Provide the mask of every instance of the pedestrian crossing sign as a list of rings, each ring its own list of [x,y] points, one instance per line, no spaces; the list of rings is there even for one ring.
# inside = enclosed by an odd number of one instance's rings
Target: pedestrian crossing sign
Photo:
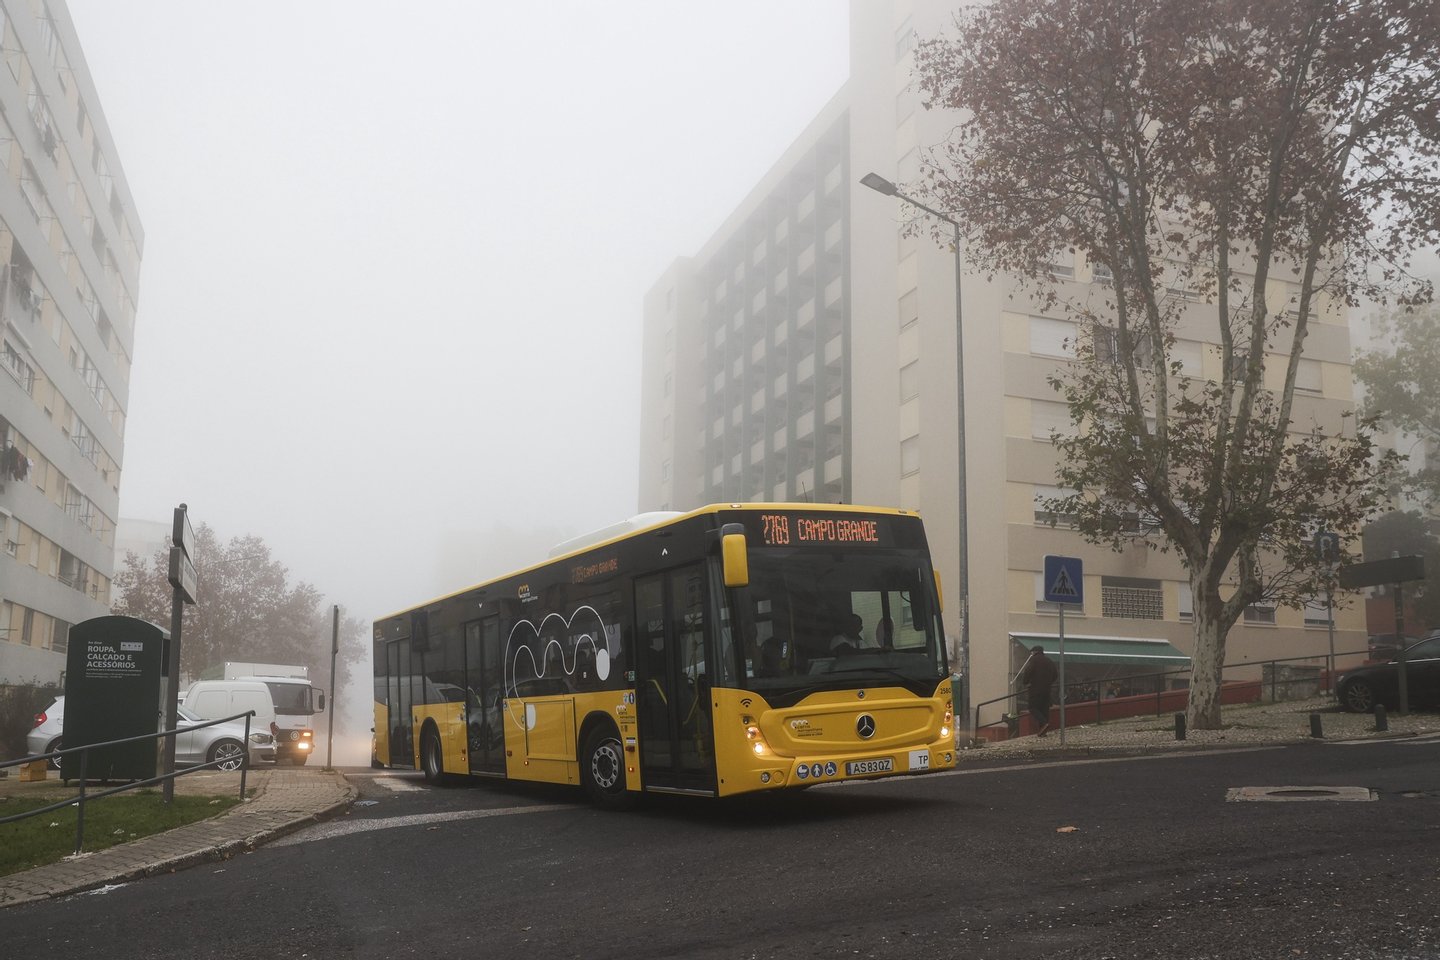
[[[1044,591],[1043,598],[1045,602],[1075,605],[1083,605],[1083,566],[1080,558],[1048,555],[1044,557],[1044,570],[1043,575]]]

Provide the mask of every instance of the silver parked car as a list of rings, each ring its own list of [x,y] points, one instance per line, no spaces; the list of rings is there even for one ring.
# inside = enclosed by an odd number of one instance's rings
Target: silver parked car
[[[178,709],[177,726],[182,732],[176,735],[176,766],[190,766],[219,760],[218,770],[237,770],[246,749],[244,721],[229,721],[204,727],[195,726],[206,722],[182,708]],[[63,749],[62,736],[65,698],[61,696],[35,718],[35,723],[27,738],[27,752],[32,756]],[[248,750],[252,766],[262,760],[274,760],[275,752],[272,734],[251,727]],[[58,770],[62,758],[58,758],[50,763]]]

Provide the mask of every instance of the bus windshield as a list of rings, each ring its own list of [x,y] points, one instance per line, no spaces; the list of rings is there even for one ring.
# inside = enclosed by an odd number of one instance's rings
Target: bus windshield
[[[928,558],[920,551],[857,551],[772,548],[751,553],[749,586],[736,591],[738,623],[747,642],[744,647],[744,686],[759,693],[786,691],[802,695],[810,690],[894,684],[929,693],[946,674],[945,651]]]

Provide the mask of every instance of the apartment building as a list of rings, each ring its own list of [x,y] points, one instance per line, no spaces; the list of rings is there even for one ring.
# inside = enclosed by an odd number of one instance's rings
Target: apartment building
[[[808,500],[897,506],[921,511],[947,594],[946,629],[959,635],[960,467],[957,329],[962,324],[971,650],[962,650],[952,636],[952,663],[968,670],[971,704],[1004,697],[1029,645],[1056,645],[1058,611],[1043,601],[1042,566],[1047,553],[1079,557],[1084,561],[1085,607],[1067,611],[1067,679],[1115,678],[1183,666],[1193,645],[1188,580],[1176,557],[1139,547],[1118,554],[1088,544],[1060,518],[1054,527],[1035,499],[1055,494],[1057,457],[1050,431],[1068,429],[1067,409],[1045,380],[1070,358],[1078,327],[1064,312],[1044,312],[1006,280],[962,273],[963,323],[957,323],[955,252],[904,227],[918,212],[858,183],[870,171],[903,186],[919,174],[922,151],[944,139],[955,118],[920,108],[912,83],[914,37],[936,35],[949,24],[951,5],[925,0],[851,3],[851,77],[700,250],[675,261],[644,299],[639,509],[684,509],[714,501]],[[1343,307],[1328,305],[1313,324],[1300,374],[1296,422],[1336,431],[1351,404],[1350,335]],[[1254,606],[1229,637],[1228,663],[1322,656],[1330,650],[1331,614],[1319,598],[1303,611]],[[1175,289],[1171,294],[1184,304],[1177,354],[1192,375],[1219,378],[1223,363],[1203,291]],[[1070,256],[1053,264],[1068,300],[1102,294],[1106,278]],[[1365,649],[1364,613],[1355,607],[1334,611],[1336,651]],[[1286,309],[1293,291],[1281,280],[1269,289],[1272,309]],[[982,711],[982,723],[995,720],[1006,705],[999,701]],[[1278,384],[1283,363],[1266,372]]]
[[[0,683],[60,681],[65,666],[70,626],[108,613],[143,234],[74,26],[62,0],[0,0],[4,69],[0,69],[0,295],[0,559]]]

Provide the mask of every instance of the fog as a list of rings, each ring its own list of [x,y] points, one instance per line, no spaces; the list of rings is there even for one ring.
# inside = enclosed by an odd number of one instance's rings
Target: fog
[[[190,0],[70,0],[69,8],[145,234],[119,515],[166,522],[179,502],[223,537],[259,535],[291,572],[364,621],[541,558],[550,544],[636,512],[641,297],[672,259],[695,251],[841,85],[848,69],[848,7],[837,0],[392,5],[373,2],[198,4]],[[342,720],[368,712],[369,691],[343,697]]]
[[[119,512],[124,517],[167,521],[178,502],[225,537],[257,534],[292,571],[359,616],[378,616],[541,556],[550,543],[636,512],[640,299],[673,257],[694,252],[844,80],[848,53],[846,5],[836,2],[389,4],[374,2],[215,4],[73,0],[69,6],[146,234]]]

